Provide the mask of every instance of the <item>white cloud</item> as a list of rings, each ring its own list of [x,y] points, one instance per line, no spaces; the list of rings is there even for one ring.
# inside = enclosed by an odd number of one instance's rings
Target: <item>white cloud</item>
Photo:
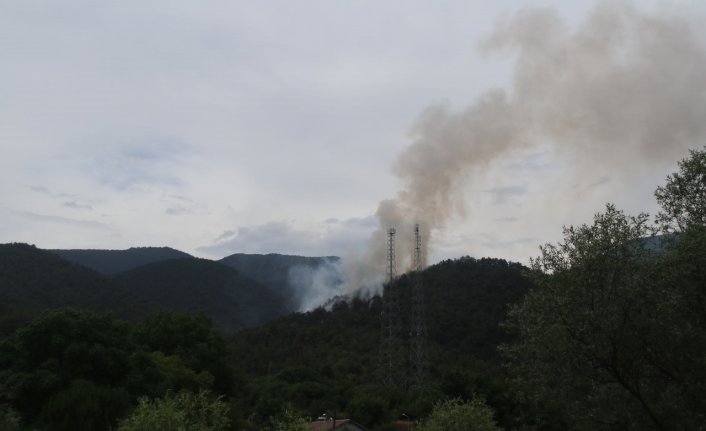
[[[365,245],[371,231],[375,229],[377,221],[372,217],[341,220],[332,219],[308,228],[297,227],[295,223],[284,221],[274,221],[259,225],[242,226],[232,230],[226,230],[217,237],[213,244],[199,247],[198,251],[213,257],[222,257],[236,253],[276,253],[311,256],[325,255],[332,256],[342,256],[352,251],[362,249]]]

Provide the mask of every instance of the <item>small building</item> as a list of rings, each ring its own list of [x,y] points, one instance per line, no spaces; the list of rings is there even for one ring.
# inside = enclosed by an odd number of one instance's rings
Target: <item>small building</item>
[[[341,419],[325,418],[323,417],[309,424],[311,431],[327,431],[331,430],[342,431],[368,431],[363,426],[350,419]]]

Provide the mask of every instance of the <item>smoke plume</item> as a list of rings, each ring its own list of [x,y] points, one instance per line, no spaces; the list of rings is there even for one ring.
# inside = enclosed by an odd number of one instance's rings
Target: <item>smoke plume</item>
[[[517,55],[511,89],[490,89],[466,109],[455,111],[445,106],[431,106],[424,110],[411,131],[411,145],[398,158],[393,170],[403,185],[395,198],[381,202],[376,213],[381,227],[372,237],[370,253],[348,262],[347,282],[352,287],[380,285],[385,269],[385,232],[390,225],[397,228],[398,269],[404,270],[410,267],[414,223],[421,221],[426,244],[434,233],[442,230],[452,215],[463,215],[464,205],[461,192],[469,178],[483,174],[489,164],[516,151],[548,146],[557,155],[568,155],[581,162],[574,171],[576,176],[598,165],[621,169],[679,157],[689,148],[703,143],[706,133],[706,59],[704,48],[694,33],[694,18],[674,11],[642,11],[625,2],[604,2],[598,4],[578,28],[568,29],[554,10],[543,8],[523,9],[498,25],[481,47],[486,51],[509,50]]]

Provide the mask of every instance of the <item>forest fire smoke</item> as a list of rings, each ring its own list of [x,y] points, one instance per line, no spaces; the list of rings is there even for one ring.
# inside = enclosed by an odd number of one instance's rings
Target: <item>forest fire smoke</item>
[[[424,110],[411,130],[412,143],[400,156],[392,169],[403,185],[396,197],[381,202],[376,213],[381,229],[373,234],[369,253],[356,257],[346,256],[345,272],[348,288],[379,286],[384,278],[385,252],[385,231],[392,226],[397,228],[398,267],[401,272],[410,268],[414,223],[421,222],[426,245],[435,232],[442,230],[452,215],[464,213],[464,203],[460,193],[469,174],[482,175],[489,163],[514,151],[549,146],[556,155],[570,154],[580,160],[576,175],[598,163],[622,169],[668,159],[703,141],[706,136],[706,87],[703,83],[706,75],[706,51],[692,32],[695,18],[672,11],[642,11],[625,2],[599,3],[576,29],[569,29],[552,9],[540,8],[523,9],[498,25],[481,47],[486,51],[511,50],[517,54],[511,90],[490,89],[466,109],[454,111],[445,106],[431,106]]]

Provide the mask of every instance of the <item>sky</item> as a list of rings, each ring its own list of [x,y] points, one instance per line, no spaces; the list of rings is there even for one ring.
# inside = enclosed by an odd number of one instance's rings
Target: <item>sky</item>
[[[476,158],[473,144],[457,138],[470,158],[453,176],[452,204],[429,232],[429,262],[466,255],[499,257],[526,263],[543,243],[560,240],[562,226],[586,223],[610,201],[630,213],[657,211],[652,193],[689,150],[706,144],[703,118],[684,122],[685,136],[650,146],[635,145],[613,153],[617,142],[645,137],[638,132],[626,134],[592,128],[582,135],[566,132],[567,124],[550,124],[554,114],[528,100],[564,107],[542,95],[551,94],[554,76],[533,50],[551,53],[554,40],[578,43],[575,35],[597,8],[595,1],[371,1],[198,1],[160,0],[152,1],[0,0],[0,242],[26,242],[42,248],[122,249],[137,246],[170,246],[201,257],[217,259],[237,252],[345,256],[365,253],[371,242],[385,243],[379,234],[379,202],[402,195],[409,201],[410,174],[404,166],[440,129],[429,122],[447,118],[440,140],[474,118],[470,113],[498,89],[508,95],[509,105],[535,125],[515,144]],[[654,100],[640,84],[624,95],[621,91],[633,80],[621,73],[617,92],[597,83],[604,96],[625,98],[612,113],[635,112],[659,134],[655,118],[669,118],[672,123],[706,112],[701,73],[706,9],[701,1],[645,1],[625,7],[637,9],[639,46],[643,36],[666,59],[659,62],[628,43],[617,63],[639,64],[641,77],[663,67],[664,74],[656,75]],[[558,75],[560,94],[594,93],[589,84],[605,77],[588,76],[584,87],[573,78],[593,63],[587,55],[564,68],[571,76]],[[522,32],[525,22],[542,22],[537,15],[562,28],[533,44],[543,26]],[[437,178],[449,168],[428,155],[415,158]],[[659,50],[662,33],[679,36],[667,54]],[[675,102],[656,113],[640,107],[664,100]],[[590,26],[611,35],[609,19]],[[579,110],[575,118],[596,120]],[[602,141],[592,147],[583,136]],[[695,60],[684,64],[679,54]],[[542,81],[542,94],[532,88]]]

